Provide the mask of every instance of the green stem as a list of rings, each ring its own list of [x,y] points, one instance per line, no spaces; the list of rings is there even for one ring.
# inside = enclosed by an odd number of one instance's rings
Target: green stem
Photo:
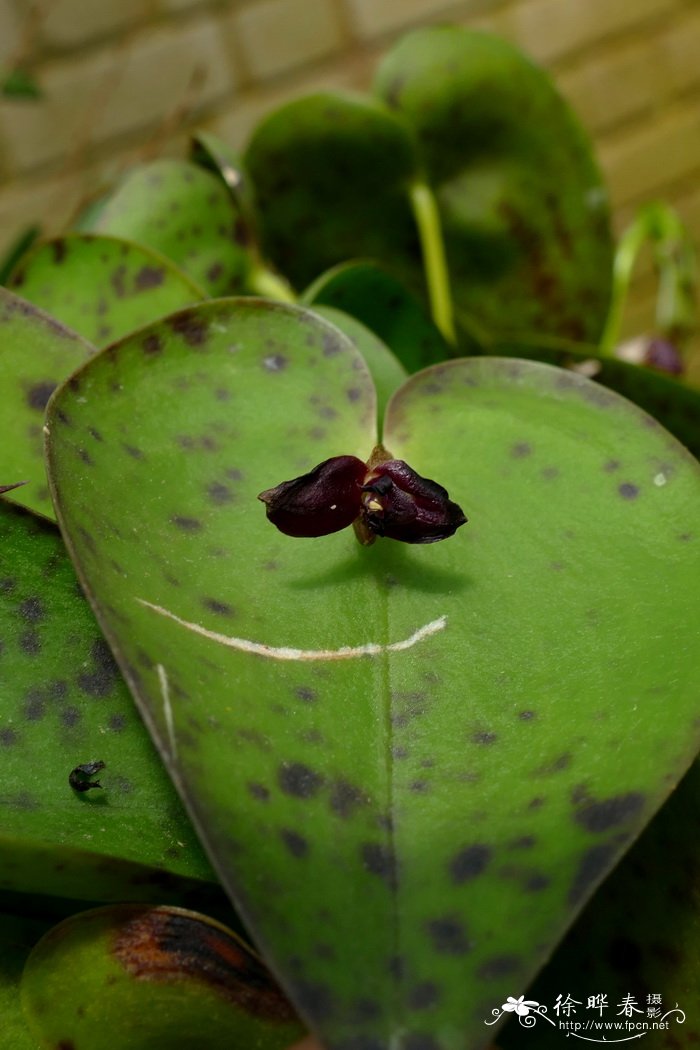
[[[252,291],[261,296],[281,302],[295,303],[297,298],[292,288],[286,280],[261,264],[254,267],[249,274],[249,285]]]
[[[426,183],[416,182],[410,187],[410,200],[420,239],[432,316],[435,323],[446,340],[453,346],[457,343],[454,322],[452,300],[440,218],[434,194]]]
[[[657,302],[657,323],[663,330],[671,330],[676,326],[688,326],[689,304],[694,298],[696,278],[692,248],[689,236],[675,210],[662,202],[653,202],[640,209],[635,219],[620,237],[614,260],[611,305],[600,345],[600,355],[612,355],[620,340],[622,318],[634,268],[641,249],[647,243],[651,244],[659,277],[659,294]]]

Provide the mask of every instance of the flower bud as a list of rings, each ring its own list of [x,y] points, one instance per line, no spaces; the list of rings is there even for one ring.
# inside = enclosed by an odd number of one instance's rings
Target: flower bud
[[[266,504],[267,518],[283,533],[297,537],[317,537],[338,531],[350,525],[361,511],[361,488],[366,472],[366,466],[359,458],[351,456],[338,456],[324,461],[308,473],[293,480],[284,482],[261,493],[258,498]]]
[[[388,460],[375,466],[364,481],[362,498],[365,521],[369,529],[377,535],[415,544],[432,543],[452,536],[467,520],[460,507],[449,499],[448,492],[439,484],[418,474],[402,460]]]

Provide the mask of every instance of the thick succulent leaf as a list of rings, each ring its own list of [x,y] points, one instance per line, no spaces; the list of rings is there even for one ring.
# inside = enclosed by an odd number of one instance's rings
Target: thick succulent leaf
[[[372,377],[377,397],[377,418],[381,423],[389,399],[407,378],[407,373],[399,360],[386,345],[369,328],[349,314],[333,306],[314,306],[314,313],[332,323],[346,335],[363,357]]]
[[[363,363],[339,333],[299,310],[245,302],[207,304],[127,341],[91,361],[51,403],[49,461],[64,530],[103,622],[217,865],[291,997],[331,1050],[362,1046],[460,1050],[489,1043],[491,1008],[531,977],[587,897],[687,766],[698,746],[698,709],[692,656],[699,640],[697,525],[700,490],[697,463],[664,431],[630,404],[575,375],[530,362],[477,359],[440,365],[411,378],[390,403],[384,441],[393,454],[448,487],[471,521],[446,543],[413,548],[385,541],[360,549],[349,532],[299,541],[273,531],[255,494],[334,455],[366,455],[373,442],[374,401]],[[125,433],[138,443],[142,458],[121,456]],[[89,444],[97,417],[103,442]],[[163,353],[144,353],[157,334]],[[136,648],[150,659],[134,666]]]
[[[102,346],[165,314],[204,298],[204,292],[169,260],[146,247],[111,236],[74,233],[39,244],[23,258],[8,282],[11,288],[98,346]]]
[[[649,1024],[650,1032],[644,1035],[644,1045],[653,1049],[695,1047],[700,1037],[700,911],[697,888],[700,883],[700,850],[697,839],[700,822],[700,762],[695,762],[678,788],[586,908],[527,995],[549,1007],[566,988],[580,1002],[576,1019],[618,1022],[626,1018],[619,1013],[624,996],[633,996],[636,1009],[632,1020]],[[538,1023],[537,1046],[545,1048],[561,1046],[562,1031]],[[515,1023],[502,1033],[503,1050],[520,1050],[526,1037]],[[600,1011],[590,1011],[587,995],[604,994],[608,1004]],[[653,1030],[652,1025],[668,1012],[668,1029]]]
[[[612,273],[612,243],[605,189],[584,132],[546,74],[505,41],[489,34],[448,26],[422,28],[403,37],[381,62],[375,81],[376,94],[410,124],[418,139],[421,159],[439,206],[457,315],[472,317],[494,333],[541,332],[595,342],[607,317]]]
[[[4,437],[0,454],[0,483],[7,484],[22,480],[29,483],[14,494],[16,500],[33,509],[52,514],[52,507],[45,478],[42,430],[46,405],[54,389],[95,350],[93,346],[36,307],[5,289],[0,287],[0,429]]]
[[[162,159],[131,170],[97,217],[93,228],[98,232],[125,238],[149,246],[173,261],[212,297],[244,292],[249,267],[248,232],[234,197],[218,177],[198,165],[174,159]]]
[[[499,356],[512,356],[539,360],[569,369],[579,370],[602,385],[620,393],[655,417],[696,456],[700,459],[700,390],[659,372],[610,357],[597,357],[595,347],[584,348],[535,340],[531,343],[509,341],[492,346],[489,352]]]
[[[419,301],[391,274],[374,263],[361,261],[342,264],[323,274],[304,292],[303,301],[316,308],[320,305],[335,307],[356,318],[374,332],[393,352],[410,374],[452,356],[449,346]]]
[[[0,809],[1,888],[95,900],[151,898],[156,894],[178,901],[180,892],[203,890],[215,880],[177,796],[163,768],[83,595],[55,525],[0,499],[0,665],[4,682],[0,710]],[[69,776],[75,767],[98,760],[106,764],[99,777],[102,788],[79,792],[70,787]]]
[[[19,994],[20,980],[26,959],[33,946],[47,930],[47,923],[40,919],[0,912],[0,1016],[2,1020],[2,1043],[10,1050],[39,1050],[39,1044],[30,1031],[21,1007]]]
[[[405,274],[422,291],[421,254],[407,190],[418,174],[414,145],[407,127],[378,101],[354,95],[328,92],[315,94],[290,102],[271,114],[256,129],[243,157],[246,171],[250,174],[259,223],[262,251],[299,289],[303,288],[327,269],[352,257],[363,256],[394,264],[399,277]]]
[[[203,915],[177,908],[125,905],[82,912],[49,931],[32,951],[22,977],[21,996],[27,1019],[40,1044],[48,1050],[71,1047],[78,1050],[104,1045],[105,1033],[109,1033],[109,1046],[115,1050],[222,1050],[235,1046],[255,1050],[283,1050],[305,1030],[288,1001],[260,961],[232,931]]]

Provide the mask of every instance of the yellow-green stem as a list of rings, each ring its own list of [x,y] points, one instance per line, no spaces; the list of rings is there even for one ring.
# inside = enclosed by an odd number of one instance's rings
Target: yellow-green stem
[[[432,316],[436,325],[449,343],[455,346],[456,340],[451,293],[440,218],[434,194],[428,185],[422,182],[416,182],[411,186],[410,193],[411,204],[418,230],[422,248],[424,266]]]
[[[266,298],[282,302],[295,303],[297,298],[292,288],[286,280],[264,266],[260,265],[252,269],[249,275],[248,283],[252,291]]]

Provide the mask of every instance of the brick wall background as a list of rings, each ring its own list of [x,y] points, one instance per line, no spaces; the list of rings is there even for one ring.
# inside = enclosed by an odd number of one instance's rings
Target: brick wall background
[[[437,21],[450,21],[492,30],[510,39],[551,72],[593,136],[609,183],[618,227],[625,223],[638,203],[659,196],[675,203],[700,241],[700,0],[355,0],[0,0],[0,67],[27,62],[43,90],[40,102],[0,99],[0,253],[27,224],[38,219],[50,233],[65,223],[82,198],[136,159],[180,147],[187,128],[203,123],[238,147],[261,114],[288,97],[319,87],[366,88],[378,55],[405,27]],[[649,264],[640,269],[626,323],[627,331],[638,331],[651,321],[654,284]]]

